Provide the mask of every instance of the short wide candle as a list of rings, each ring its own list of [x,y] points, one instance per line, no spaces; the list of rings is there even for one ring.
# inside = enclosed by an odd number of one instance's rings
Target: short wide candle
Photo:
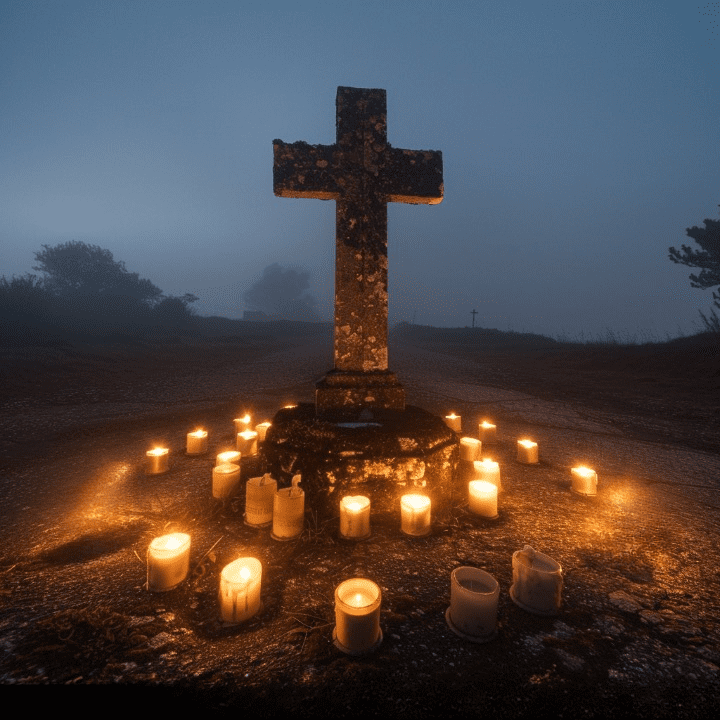
[[[538,444],[529,440],[524,439],[517,441],[517,460],[522,463],[529,464],[533,464],[538,463]]]
[[[555,615],[559,612],[563,582],[562,570],[561,565],[545,554],[537,552],[527,544],[523,549],[514,553],[512,557],[513,584],[510,589],[510,596],[515,604],[531,613],[548,616]]]
[[[369,498],[362,496],[345,496],[340,502],[340,537],[348,539],[362,539],[367,538],[370,534],[370,508],[371,504]]]
[[[347,654],[360,655],[370,652],[376,648],[382,640],[382,634],[379,622],[380,618],[381,594],[380,586],[368,579],[362,578],[353,578],[343,582],[335,589],[335,608],[336,624],[332,634],[336,647]]]
[[[257,527],[269,525],[272,521],[274,500],[277,489],[277,481],[268,474],[258,477],[250,478],[246,484],[245,524]]]
[[[451,574],[451,603],[446,613],[446,619],[451,630],[463,638],[476,642],[486,642],[496,635],[497,610],[499,593],[499,585],[496,579],[487,572],[477,568],[464,566],[454,569]]]
[[[186,452],[190,455],[206,454],[208,447],[208,432],[201,429],[187,434]]]
[[[480,440],[470,437],[462,437],[460,440],[460,459],[464,461],[471,462],[475,461],[480,456],[482,444]]]
[[[305,493],[297,484],[299,475],[295,477],[291,487],[278,490],[274,497],[273,513],[272,538],[279,540],[290,540],[299,536],[302,532],[304,525],[304,511]]]
[[[461,416],[452,413],[449,415],[445,416],[445,422],[454,432],[459,433],[461,432]]]
[[[220,615],[223,622],[233,624],[242,622],[254,616],[261,609],[261,591],[262,565],[258,559],[250,557],[242,557],[227,565],[221,570],[219,593]]]
[[[189,559],[191,539],[188,534],[177,532],[154,538],[148,547],[147,556],[147,589],[154,592],[163,592],[173,589],[185,579],[189,570]]]
[[[216,465],[212,471],[212,494],[215,499],[226,499],[233,496],[240,481],[240,466],[230,463],[225,463],[220,465]]]
[[[484,420],[485,421],[480,422],[478,426],[480,440],[486,444],[493,444],[497,441],[496,432],[496,425]]]
[[[484,517],[493,519],[498,517],[498,506],[497,499],[498,489],[496,485],[491,482],[483,480],[474,480],[469,482],[469,498],[468,503],[470,511],[477,515]]]
[[[166,448],[153,448],[155,449],[146,452],[146,474],[151,475],[161,474],[169,470],[169,464],[168,460],[169,456],[169,450]]]
[[[257,455],[258,432],[247,430],[237,434],[236,441],[236,449],[241,452],[244,457],[248,457]]]
[[[401,529],[403,533],[413,536],[423,536],[429,534],[431,530],[431,501],[429,497],[418,494],[408,494],[401,497]]]
[[[589,496],[593,496],[597,494],[597,475],[595,471],[587,467],[579,466],[571,469],[572,479],[572,484],[571,489],[578,494]]]

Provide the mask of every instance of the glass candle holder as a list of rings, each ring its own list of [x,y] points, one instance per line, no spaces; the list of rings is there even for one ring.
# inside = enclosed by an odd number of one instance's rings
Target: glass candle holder
[[[342,651],[351,655],[363,655],[375,650],[382,640],[382,634],[380,626],[381,591],[379,586],[371,580],[363,578],[355,578],[344,581],[335,588],[335,609],[336,623],[333,633],[334,644]]]
[[[370,514],[371,504],[369,498],[362,496],[345,496],[340,502],[340,536],[343,538],[357,540],[369,537],[370,533]]]
[[[516,605],[534,614],[549,616],[559,614],[563,581],[561,565],[545,554],[537,552],[527,544],[523,549],[514,553],[512,557],[513,583],[510,589],[510,597]]]
[[[425,536],[431,532],[431,501],[429,497],[418,494],[408,494],[401,497],[401,529],[403,533],[413,536]]]
[[[481,569],[463,566],[453,570],[451,574],[451,603],[446,613],[446,620],[451,630],[463,638],[479,643],[487,642],[496,636],[497,611],[499,594],[499,584],[493,576]]]
[[[212,496],[217,499],[227,499],[233,496],[240,482],[240,469],[239,465],[229,463],[225,463],[220,465],[216,465],[212,471]]]

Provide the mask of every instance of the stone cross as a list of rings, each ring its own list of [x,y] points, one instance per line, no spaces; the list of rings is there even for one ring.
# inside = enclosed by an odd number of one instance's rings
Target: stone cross
[[[274,194],[282,197],[336,200],[336,249],[334,347],[334,368],[317,384],[316,407],[319,414],[368,408],[404,409],[404,391],[388,367],[387,340],[388,303],[387,282],[387,203],[438,204],[443,197],[442,154],[437,151],[418,151],[392,148],[386,139],[386,90],[338,87],[336,99],[336,143],[332,145],[310,145],[306,142],[286,143],[274,139]]]

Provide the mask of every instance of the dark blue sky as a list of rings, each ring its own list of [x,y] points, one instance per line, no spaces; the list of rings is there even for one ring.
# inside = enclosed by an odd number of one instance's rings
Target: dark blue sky
[[[385,87],[388,100],[388,139],[396,147],[443,151],[446,199],[438,206],[389,206],[390,318],[442,325],[468,325],[475,307],[479,326],[557,334],[663,336],[698,329],[698,309],[709,309],[710,293],[689,288],[688,269],[669,262],[666,248],[690,242],[684,229],[718,216],[720,200],[720,4],[669,0],[556,0],[299,2],[161,1],[136,2],[3,0],[0,9],[0,275],[28,273],[39,246],[77,239],[109,248],[127,267],[172,294],[196,293],[202,314],[240,315],[242,291],[272,262],[307,268],[328,315],[332,296],[334,249],[334,202],[276,198],[272,191],[272,140],[334,143],[336,86]]]

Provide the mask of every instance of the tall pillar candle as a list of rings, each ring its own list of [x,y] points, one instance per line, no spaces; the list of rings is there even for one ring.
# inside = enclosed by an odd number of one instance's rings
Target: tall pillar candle
[[[401,497],[401,529],[403,533],[413,536],[424,536],[430,533],[431,529],[431,501],[429,497],[418,494],[408,494]]]
[[[499,593],[499,585],[496,579],[487,572],[477,568],[464,566],[454,569],[451,574],[451,602],[446,614],[446,619],[451,630],[460,636],[471,641],[480,643],[488,641],[496,636],[497,612]]]
[[[336,623],[333,633],[334,644],[342,651],[351,655],[363,655],[372,651],[382,642],[382,633],[379,622],[382,597],[380,587],[369,579],[361,578],[355,578],[344,581],[335,588],[335,609]]]
[[[273,514],[272,537],[277,540],[290,540],[299,536],[302,532],[304,525],[304,507],[305,495],[303,490],[298,485],[301,476],[297,475],[293,478],[291,487],[278,490],[274,497]]]
[[[583,466],[571,468],[572,482],[571,489],[576,493],[587,496],[593,496],[597,494],[597,475],[595,471]]]
[[[523,549],[514,553],[512,557],[513,584],[510,589],[510,596],[515,604],[531,613],[548,616],[555,615],[559,612],[563,582],[562,570],[561,565],[545,554],[537,552],[527,544]]]
[[[478,424],[478,427],[480,440],[487,445],[497,443],[496,429],[496,425],[484,420]]]
[[[254,616],[261,608],[261,593],[262,565],[258,559],[251,557],[242,557],[225,566],[221,572],[219,591],[220,615],[223,622],[231,624],[240,623]]]
[[[345,496],[340,502],[340,535],[342,538],[355,540],[367,538],[370,534],[370,514],[371,504],[369,498],[362,496]]]
[[[212,494],[215,499],[226,499],[233,496],[240,482],[240,466],[230,463],[225,463],[220,465],[216,465],[212,471]]]
[[[271,525],[273,517],[273,509],[278,482],[267,473],[260,477],[249,478],[246,485],[245,523],[250,526],[259,527]]]
[[[460,459],[469,462],[474,462],[480,456],[482,444],[480,440],[469,437],[462,437],[460,440]]]
[[[146,452],[146,475],[155,475],[167,472],[169,468],[169,452],[168,448],[154,448],[154,449]]]
[[[163,592],[173,589],[185,579],[189,570],[189,560],[191,539],[188,534],[177,532],[154,538],[149,545],[147,553],[147,589],[154,592]]]
[[[538,463],[538,444],[528,439],[517,440],[517,460],[522,463],[527,464],[534,464]]]
[[[499,463],[487,458],[483,460],[474,462],[473,467],[475,476],[474,480],[481,480],[493,483],[500,492],[502,488]]]
[[[200,429],[187,434],[186,445],[186,451],[188,455],[197,455],[206,453],[208,448],[208,435],[207,431]]]
[[[452,413],[449,415],[445,416],[445,422],[453,431],[457,433],[461,433],[461,416]]]
[[[483,480],[474,480],[469,482],[469,487],[468,504],[470,511],[477,515],[490,519],[494,519],[498,517],[498,503],[497,501],[498,489],[496,485],[490,482]]]
[[[249,457],[257,455],[257,443],[258,433],[255,431],[246,430],[237,434],[236,449],[242,453],[243,457]]]

